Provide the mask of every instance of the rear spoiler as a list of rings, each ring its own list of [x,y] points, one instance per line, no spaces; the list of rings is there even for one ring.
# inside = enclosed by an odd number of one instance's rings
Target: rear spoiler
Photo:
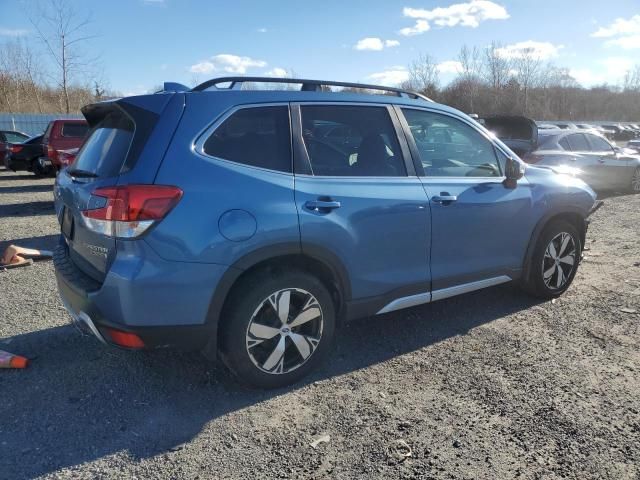
[[[175,82],[164,82],[162,90],[155,92],[156,94],[163,93],[176,93],[190,91],[190,88],[182,84]]]

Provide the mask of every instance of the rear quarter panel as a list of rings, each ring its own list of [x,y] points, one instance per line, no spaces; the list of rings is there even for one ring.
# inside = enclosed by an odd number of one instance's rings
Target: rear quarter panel
[[[163,258],[176,261],[209,263],[231,265],[247,254],[265,246],[276,249],[280,245],[292,245],[299,250],[300,239],[297,212],[294,199],[294,178],[292,174],[276,172],[201,155],[193,150],[193,144],[204,129],[210,125],[224,112],[233,105],[232,95],[201,94],[186,96],[186,110],[170,145],[157,175],[156,183],[179,186],[184,193],[179,203],[169,214],[146,238],[149,245]]]

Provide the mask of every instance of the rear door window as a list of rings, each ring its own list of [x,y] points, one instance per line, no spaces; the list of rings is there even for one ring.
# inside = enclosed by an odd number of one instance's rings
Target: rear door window
[[[406,176],[407,172],[393,123],[386,108],[374,106],[304,105],[301,108],[303,138],[313,174],[317,176]],[[339,135],[329,135],[325,133],[327,125],[332,125],[332,131],[339,131]]]
[[[125,160],[133,138],[134,130],[134,123],[124,113],[114,112],[109,114],[93,128],[88,138],[84,143],[70,169],[90,172],[95,174],[99,177],[108,177],[118,175]]]
[[[291,173],[292,171],[291,140],[290,130],[289,111],[287,106],[271,106],[267,107],[251,107],[238,110],[223,122],[204,143],[203,150],[208,155],[250,166]]]
[[[85,124],[71,123],[64,123],[62,127],[61,135],[64,137],[81,138],[85,137],[89,129],[89,126]]]
[[[578,152],[586,152],[591,150],[590,146],[585,138],[584,134],[573,134],[566,137],[568,143],[571,151]]]

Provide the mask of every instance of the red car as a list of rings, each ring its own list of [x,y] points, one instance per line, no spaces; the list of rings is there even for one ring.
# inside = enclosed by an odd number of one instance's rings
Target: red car
[[[50,122],[45,132],[43,140],[44,160],[41,164],[51,168],[56,172],[68,165],[62,162],[59,153],[60,151],[78,148],[82,145],[89,130],[89,126],[85,120],[77,120],[61,119]]]

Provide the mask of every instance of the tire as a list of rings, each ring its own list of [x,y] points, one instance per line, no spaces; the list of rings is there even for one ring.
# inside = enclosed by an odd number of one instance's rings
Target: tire
[[[228,368],[241,382],[253,387],[268,389],[286,386],[296,382],[315,368],[331,349],[335,327],[335,305],[329,292],[322,282],[313,276],[300,271],[285,270],[259,272],[244,280],[234,289],[225,307],[223,315],[224,323],[221,327],[221,356]],[[285,323],[279,318],[285,314]]]
[[[569,288],[576,274],[582,251],[582,237],[574,225],[565,221],[554,221],[545,227],[537,242],[527,270],[529,275],[521,284],[525,291],[539,298],[546,299],[551,299],[559,297]],[[567,243],[564,249],[561,248],[565,239]],[[549,247],[553,240],[553,248]],[[573,260],[573,264],[569,264],[569,260]]]
[[[39,160],[39,158],[36,158],[32,160],[31,165],[31,170],[34,174],[35,176],[39,178],[44,177],[48,174],[48,169],[42,165],[41,164]]]
[[[637,167],[632,175],[629,188],[631,193],[640,193],[640,167]]]

